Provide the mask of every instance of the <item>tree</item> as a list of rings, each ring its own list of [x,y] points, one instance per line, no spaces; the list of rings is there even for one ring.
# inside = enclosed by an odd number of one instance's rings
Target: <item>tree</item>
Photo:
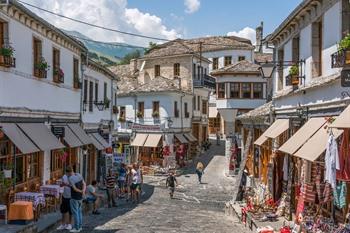
[[[157,46],[157,44],[153,42],[149,42],[149,44],[148,48],[145,48],[145,53],[146,55],[149,51],[150,53],[150,49],[151,50]]]
[[[134,51],[129,53],[124,56],[119,63],[121,65],[130,64],[130,62],[132,59],[136,59],[140,57],[141,55],[141,54],[140,50],[136,50]]]

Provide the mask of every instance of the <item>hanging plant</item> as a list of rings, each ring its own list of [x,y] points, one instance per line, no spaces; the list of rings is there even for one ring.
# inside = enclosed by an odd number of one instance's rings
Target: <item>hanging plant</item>
[[[143,113],[140,111],[137,112],[137,117],[139,118],[143,118]]]
[[[293,65],[290,69],[289,71],[289,75],[293,76],[297,76],[299,73],[299,67],[297,65]]]
[[[1,48],[0,49],[0,55],[7,57],[12,57],[15,50],[14,49],[14,48],[8,45],[6,45]]]
[[[60,152],[60,157],[61,161],[65,162],[66,161],[68,156],[68,153],[65,149],[61,149]]]
[[[345,50],[350,49],[350,33],[348,34],[339,42],[338,46],[338,50]]]
[[[35,65],[36,68],[41,71],[47,71],[49,68],[49,66],[44,57],[41,57],[40,62]]]

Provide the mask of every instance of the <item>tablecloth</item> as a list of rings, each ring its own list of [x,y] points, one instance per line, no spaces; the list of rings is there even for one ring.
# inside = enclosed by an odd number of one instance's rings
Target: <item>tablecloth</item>
[[[62,193],[63,189],[58,185],[44,185],[40,187],[40,192],[44,194],[45,195],[50,195],[54,196],[58,199],[60,197],[60,193]]]
[[[34,219],[33,207],[33,203],[29,201],[17,201],[15,202],[10,204],[8,218],[8,220],[30,220]]]
[[[39,204],[43,206],[44,208],[45,204],[45,198],[43,193],[27,192],[19,192],[21,193],[16,193],[15,196],[14,200],[17,201],[29,201],[33,203],[33,208],[36,210]]]

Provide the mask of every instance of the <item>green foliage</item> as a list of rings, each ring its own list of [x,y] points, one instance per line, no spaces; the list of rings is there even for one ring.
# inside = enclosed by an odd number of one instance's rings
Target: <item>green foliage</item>
[[[150,50],[151,50],[157,46],[157,44],[153,42],[149,42],[149,47],[147,48],[145,48],[145,52],[144,53],[146,54],[150,52]]]
[[[339,43],[339,50],[343,50],[350,49],[350,34],[349,34],[343,38]]]
[[[49,65],[48,64],[44,58],[41,58],[40,62],[35,65],[36,68],[42,71],[47,71],[49,69]]]
[[[119,63],[119,65],[124,65],[129,64],[132,59],[136,59],[140,57],[141,57],[141,54],[140,50],[136,50],[134,51],[129,53],[125,55]]]
[[[0,55],[8,57],[12,57],[14,52],[14,49],[10,46],[5,46],[1,48],[0,49]]]
[[[152,117],[157,118],[159,118],[159,112],[158,111],[154,111],[152,114]]]
[[[10,188],[13,183],[14,185],[15,179],[13,178],[5,178],[4,173],[2,170],[0,173],[0,193],[5,193]]]
[[[110,104],[111,100],[110,102],[110,99],[106,98],[104,100],[105,108],[109,108]]]
[[[289,71],[289,75],[294,76],[295,76],[299,74],[299,67],[297,65],[293,65],[290,69]]]
[[[143,113],[139,111],[137,113],[137,117],[139,118],[143,118]]]

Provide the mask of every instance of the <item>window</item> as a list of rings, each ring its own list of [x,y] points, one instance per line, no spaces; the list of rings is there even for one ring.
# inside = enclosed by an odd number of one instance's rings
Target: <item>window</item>
[[[186,103],[185,101],[184,106],[185,118],[189,118],[188,105],[187,101]]]
[[[177,118],[179,117],[178,103],[176,100],[174,103],[174,117]]]
[[[195,78],[200,79],[201,75],[201,67],[199,66],[197,66],[197,77]]]
[[[92,112],[93,112],[93,92],[94,84],[91,80],[89,83],[89,111]]]
[[[114,97],[114,106],[117,106],[117,95],[115,90]]]
[[[197,110],[200,111],[201,99],[201,97],[199,96],[197,96]]]
[[[242,83],[242,98],[251,98],[251,84],[249,83]]]
[[[63,81],[59,78],[60,70],[60,51],[58,49],[54,48],[53,49],[53,77],[54,77],[53,81],[56,82],[61,82]]]
[[[104,101],[107,100],[107,84],[108,83],[104,82]]]
[[[225,56],[224,59],[224,66],[227,66],[232,64],[232,57],[230,56]]]
[[[125,106],[121,106],[120,109],[120,114],[119,118],[124,119],[126,118],[126,107]]]
[[[98,96],[98,87],[99,85],[96,81],[95,86],[95,102],[97,103],[99,101]]]
[[[154,69],[156,70],[154,70],[155,76],[156,77],[160,76],[160,65],[155,65]]]
[[[254,83],[253,86],[253,98],[260,99],[264,98],[263,97],[263,84],[261,83]]]
[[[180,63],[175,63],[174,66],[174,76],[180,76]]]
[[[238,59],[238,61],[242,61],[245,60],[245,56],[239,56]]]
[[[213,65],[213,70],[215,70],[219,68],[219,58],[213,58],[213,62],[212,67]]]
[[[196,76],[196,64],[193,64],[193,72],[192,70],[193,74],[193,80]]]
[[[240,98],[240,83],[230,83],[230,98]]]
[[[39,155],[38,153],[35,153],[27,155],[28,160],[27,175],[27,179],[32,179],[39,176]]]
[[[62,153],[61,150],[52,150],[51,155],[51,167],[50,171],[53,172],[54,172],[63,168],[63,162],[61,158],[62,155],[60,154]]]
[[[196,106],[197,98],[195,94],[193,97],[193,109],[196,110]]]
[[[202,100],[202,114],[207,114],[208,102],[207,100]]]
[[[144,116],[144,102],[138,102],[138,115],[139,113],[141,118],[142,117]]]
[[[217,97],[220,98],[225,98],[225,83],[218,83],[217,86]]]
[[[75,88],[79,88],[79,60],[77,58],[73,58],[73,87]]]
[[[204,74],[207,75],[207,68],[204,68]]]
[[[8,24],[4,22],[0,22],[0,47],[3,47],[6,42],[6,38],[5,34],[7,30]]]
[[[154,101],[153,104],[153,109],[152,107],[153,111],[153,115],[155,113],[158,113],[159,116],[159,101]]]
[[[43,78],[45,77],[41,75],[41,71],[39,68],[39,64],[41,63],[42,59],[42,41],[34,37],[33,40],[33,54],[34,76],[39,78]]]
[[[83,102],[86,103],[87,101],[87,94],[88,84],[88,80],[84,80],[84,89],[83,94],[84,92],[83,97]]]

